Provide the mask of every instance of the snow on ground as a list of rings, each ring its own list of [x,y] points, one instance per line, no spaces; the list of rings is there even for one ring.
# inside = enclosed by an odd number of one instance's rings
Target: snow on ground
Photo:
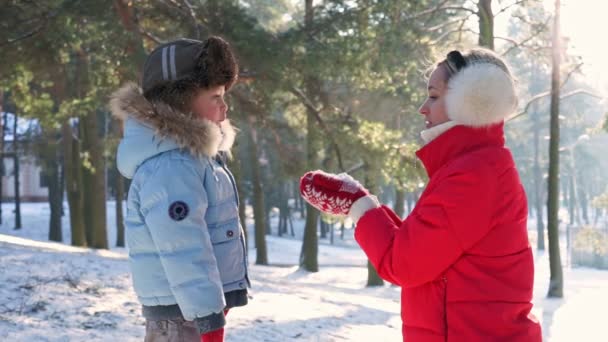
[[[140,307],[132,289],[125,248],[113,248],[109,251],[99,251],[72,247],[65,244],[47,242],[49,209],[47,204],[26,203],[22,208],[23,229],[13,230],[13,204],[2,204],[3,222],[0,229],[0,341],[142,341],[144,333],[144,321],[140,314]],[[399,288],[391,286],[366,288],[366,259],[352,239],[352,230],[347,230],[344,242],[336,235],[336,245],[331,246],[327,240],[320,240],[319,257],[320,271],[316,273],[302,272],[297,266],[301,244],[300,239],[303,224],[302,220],[294,220],[296,238],[267,236],[269,259],[274,266],[255,266],[255,250],[250,242],[251,301],[248,306],[231,310],[228,316],[226,341],[400,341]],[[565,300],[545,299],[548,286],[549,270],[547,252],[536,255],[535,313],[543,323],[545,342],[571,341],[608,342],[608,333],[603,325],[608,304],[608,272],[582,268],[565,268]],[[114,202],[108,202],[108,234],[111,246],[115,241]],[[67,216],[64,220],[64,241],[69,242],[69,226]]]
[[[2,271],[0,286],[0,341],[134,341],[143,339],[143,319],[139,317],[140,307],[132,290],[125,253],[119,253],[108,251],[99,252],[66,246],[61,244],[41,242],[4,235],[0,235],[0,264]]]

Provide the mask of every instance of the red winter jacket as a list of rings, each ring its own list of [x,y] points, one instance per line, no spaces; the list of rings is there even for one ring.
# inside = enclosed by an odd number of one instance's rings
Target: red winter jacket
[[[542,341],[540,324],[531,314],[534,270],[533,255],[527,237],[527,204],[526,197],[510,152],[504,145],[503,123],[480,129],[455,125],[417,152],[418,157],[424,164],[430,179],[413,212],[403,222],[386,206],[367,211],[357,223],[355,237],[381,277],[402,287],[401,308],[403,339],[408,342],[500,342],[538,342]]]

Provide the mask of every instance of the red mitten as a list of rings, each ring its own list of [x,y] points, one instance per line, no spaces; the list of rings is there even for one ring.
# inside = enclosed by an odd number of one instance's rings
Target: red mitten
[[[303,198],[314,207],[326,213],[337,215],[348,215],[353,203],[360,198],[369,195],[369,192],[358,182],[346,173],[337,174],[326,173],[320,170],[307,172],[300,180],[300,191]]]

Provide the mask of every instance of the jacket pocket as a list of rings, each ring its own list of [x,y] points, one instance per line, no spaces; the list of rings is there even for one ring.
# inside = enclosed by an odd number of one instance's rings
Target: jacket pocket
[[[245,253],[241,239],[241,231],[237,221],[210,229],[209,230],[210,236],[220,275],[223,285],[230,284],[244,279],[246,271],[245,260]]]
[[[436,336],[446,336],[446,303],[447,299],[446,292],[446,282],[440,278],[416,287],[402,288],[402,317],[405,331],[425,331]]]
[[[238,225],[238,221],[233,222],[228,222],[219,226],[211,227],[209,228],[210,240],[214,246],[220,244],[228,242],[232,240],[239,239],[240,235],[240,230]]]

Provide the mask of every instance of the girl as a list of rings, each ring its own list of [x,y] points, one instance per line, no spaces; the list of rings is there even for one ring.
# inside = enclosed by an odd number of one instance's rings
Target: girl
[[[335,175],[317,171],[306,173],[301,180],[301,193],[309,203],[327,213],[349,215],[356,223],[355,238],[382,278],[402,287],[401,311],[403,339],[409,342],[488,342],[542,342],[541,329],[537,320],[530,314],[534,276],[533,255],[527,237],[527,208],[526,197],[510,152],[505,146],[503,129],[504,119],[516,109],[517,101],[513,78],[505,62],[491,51],[476,49],[465,53],[453,51],[436,64],[428,82],[428,97],[419,110],[426,120],[426,128],[421,134],[425,144],[417,153],[429,176],[428,184],[412,212],[403,221],[388,207],[379,204],[377,198],[348,175]]]

